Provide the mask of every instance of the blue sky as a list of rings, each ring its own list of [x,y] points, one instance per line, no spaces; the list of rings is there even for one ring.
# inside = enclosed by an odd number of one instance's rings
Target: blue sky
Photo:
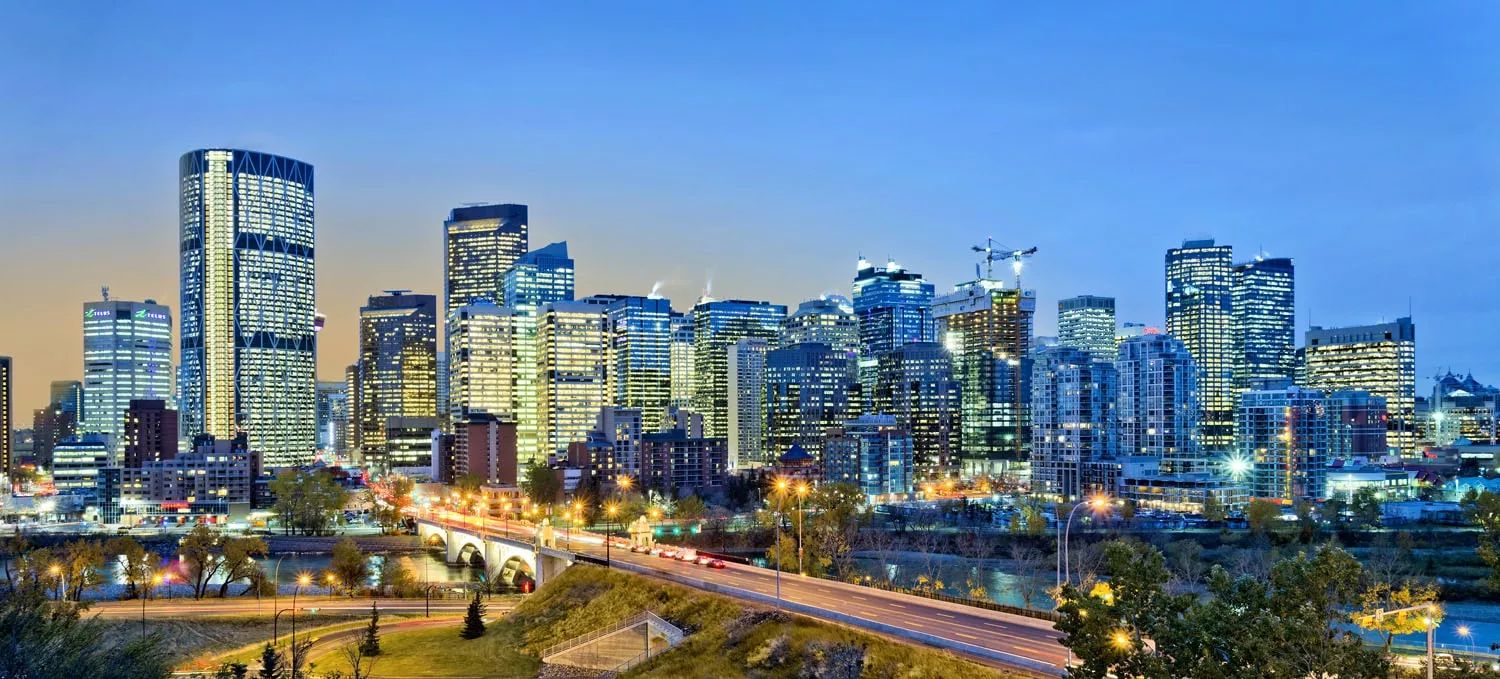
[[[894,258],[945,288],[973,273],[968,246],[990,235],[1007,245],[1040,247],[1026,278],[1039,294],[1038,332],[1052,332],[1057,298],[1086,293],[1117,296],[1122,320],[1161,322],[1163,251],[1185,238],[1211,236],[1235,245],[1241,259],[1262,251],[1297,260],[1299,323],[1369,323],[1415,312],[1422,375],[1450,365],[1499,382],[1494,230],[1499,214],[1500,6],[1487,3],[923,3],[519,3],[266,3],[10,3],[0,7],[0,276],[22,321],[0,325],[0,352],[16,356],[22,410],[43,405],[46,381],[80,376],[78,307],[107,282],[120,298],[154,297],[176,307],[176,158],[192,148],[250,147],[311,161],[318,171],[319,305],[331,320],[320,346],[321,373],[335,378],[354,354],[356,309],[366,295],[388,288],[440,291],[440,223],[448,208],[468,201],[529,203],[535,246],[566,238],[579,264],[579,292],[646,292],[656,280],[682,309],[711,281],[716,296],[796,301],[848,288],[856,255]]]

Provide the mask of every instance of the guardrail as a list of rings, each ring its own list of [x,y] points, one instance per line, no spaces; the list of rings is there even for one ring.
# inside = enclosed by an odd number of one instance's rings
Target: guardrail
[[[613,625],[606,626],[580,636],[554,645],[544,650],[541,655],[544,661],[554,656],[637,625],[644,624],[648,625],[648,639],[650,627],[654,623],[668,639],[669,645],[675,645],[683,639],[684,631],[648,610]]]
[[[931,592],[923,592],[894,586],[889,584],[876,582],[857,582],[852,584],[888,591],[989,610],[1054,622],[1061,620],[1061,616],[1053,611],[1046,611],[1014,606],[988,601]]]

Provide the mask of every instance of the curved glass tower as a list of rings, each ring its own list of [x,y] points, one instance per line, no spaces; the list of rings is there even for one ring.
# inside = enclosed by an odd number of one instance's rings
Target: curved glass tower
[[[179,406],[183,436],[206,433],[228,440],[239,430],[247,430],[251,449],[261,452],[267,468],[311,462],[315,449],[316,412],[314,302],[314,186],[312,165],[275,155],[245,150],[210,149],[188,152],[180,158],[181,294]]]

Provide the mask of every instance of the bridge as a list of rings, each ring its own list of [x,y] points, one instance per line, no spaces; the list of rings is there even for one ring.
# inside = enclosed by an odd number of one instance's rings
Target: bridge
[[[606,563],[614,567],[848,626],[943,648],[986,662],[1049,676],[1061,676],[1068,659],[1067,650],[1057,642],[1060,636],[1049,621],[830,580],[809,577],[731,562],[722,570],[630,552],[617,537],[608,552],[602,535],[577,530],[563,535],[554,543],[540,546],[535,525],[437,510],[418,516],[419,534],[431,544],[444,543],[450,563],[478,555],[488,572],[504,580],[508,568],[535,578],[538,586],[576,561]]]

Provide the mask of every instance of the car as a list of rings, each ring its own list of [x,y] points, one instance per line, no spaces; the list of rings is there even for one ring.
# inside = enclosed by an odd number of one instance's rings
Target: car
[[[677,554],[676,559],[687,562],[694,562],[697,558],[697,554],[696,550],[689,548],[684,548]]]
[[[638,545],[631,545],[628,550],[633,553],[639,553],[647,551],[645,547]]]
[[[726,568],[726,564],[723,560],[719,559],[712,559],[705,565],[712,569],[722,569]]]
[[[662,551],[660,555],[662,558],[671,559],[675,559],[679,553],[679,550],[675,548],[670,548]]]
[[[703,556],[699,556],[696,560],[696,564],[705,566],[715,559],[711,557],[705,555]]]
[[[650,549],[648,553],[652,556],[660,556],[665,550],[660,547],[655,547]]]

